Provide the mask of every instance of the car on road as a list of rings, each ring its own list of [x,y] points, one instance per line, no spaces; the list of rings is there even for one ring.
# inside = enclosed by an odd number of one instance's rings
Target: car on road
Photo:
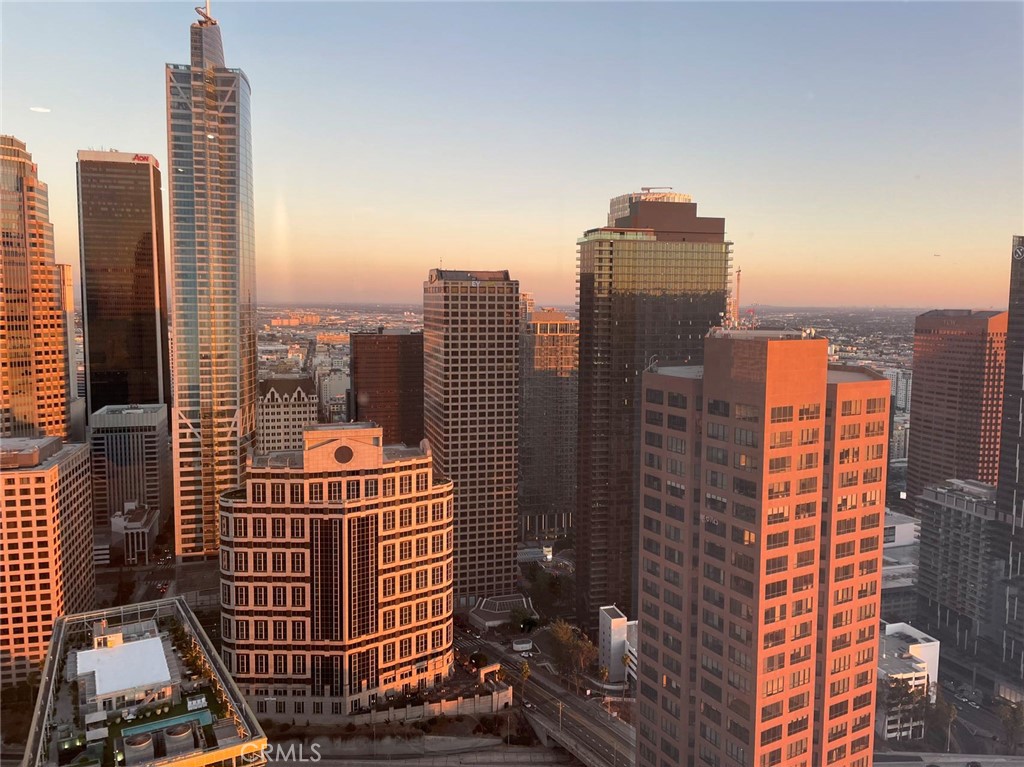
[[[968,763],[967,763],[966,767],[982,767],[981,763],[977,761],[972,761]]]
[[[968,701],[968,703],[972,708],[977,709],[981,709],[980,705],[976,702],[972,700],[973,701]]]
[[[529,702],[525,702],[524,705],[525,708],[530,709],[534,708],[533,704]]]

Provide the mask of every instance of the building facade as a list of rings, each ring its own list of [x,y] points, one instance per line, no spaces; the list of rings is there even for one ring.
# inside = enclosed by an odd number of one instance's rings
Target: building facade
[[[173,507],[169,433],[168,428],[167,406],[160,404],[137,405],[108,405],[93,413],[89,428],[89,441],[91,448],[94,525],[98,534],[108,532],[111,519],[129,503],[143,504],[156,511],[163,520],[169,521]]]
[[[904,368],[890,368],[882,371],[883,375],[891,382],[891,394],[894,399],[895,410],[903,412],[909,412],[912,394],[913,370]]]
[[[569,533],[576,500],[579,322],[552,308],[532,312],[520,338],[519,530],[522,540],[550,539]]]
[[[480,599],[507,595],[516,592],[516,568],[519,376],[520,284],[505,271],[463,271],[432,269],[424,286],[424,427],[433,452],[435,469],[455,483],[455,593],[457,609],[472,609]]]
[[[914,360],[914,385],[912,390],[907,465],[907,494],[912,500],[927,486],[951,479],[960,479],[994,483],[997,475],[1006,348],[1007,312],[956,310],[933,310],[918,316],[915,322]]]
[[[221,496],[222,635],[225,661],[259,715],[286,722],[298,717],[316,723],[336,721],[337,716],[361,712],[387,697],[441,685],[452,668],[453,484],[435,472],[429,447],[382,446],[382,430],[371,423],[326,424],[306,429],[304,451],[254,456],[247,484]]]
[[[47,185],[39,180],[38,169],[24,143],[13,136],[0,135],[0,228],[4,236],[0,245],[0,276],[4,298],[0,305],[0,325],[4,330],[0,335],[0,437],[68,436],[68,400],[65,322],[60,296],[61,278],[54,259],[53,228],[49,218]]]
[[[993,648],[1002,644],[1002,604],[1005,597],[1001,584],[1006,564],[1002,539],[1011,523],[1010,514],[998,506],[994,486],[971,481],[953,480],[926,488],[915,501],[915,512],[921,523],[918,586],[921,601],[919,615],[929,630],[939,632],[956,646],[964,650],[977,651],[979,639],[991,641]]]
[[[4,526],[0,527],[0,550],[6,563],[0,570],[0,607],[4,616],[0,623],[0,687],[23,682],[42,667],[56,617],[92,608],[94,600],[92,513],[88,447],[84,444],[62,443],[61,438],[5,438],[0,446],[0,483],[3,489]],[[9,521],[18,515],[20,527]]]
[[[351,394],[348,410],[351,420],[375,422],[382,427],[386,444],[403,443],[410,446],[417,445],[424,438],[423,398],[423,335],[419,333],[388,333],[381,330],[377,333],[354,333],[350,336],[351,352]]]
[[[318,397],[312,376],[274,376],[259,380],[257,411],[257,442],[259,451],[265,453],[302,450],[304,445],[304,430],[308,426],[318,422]]]
[[[171,381],[167,339],[168,329],[161,178],[158,162],[153,155],[121,152],[78,151],[77,172],[79,217],[87,410],[90,415],[108,405],[139,404],[171,404]]]
[[[642,462],[639,581],[637,765],[716,764],[867,767],[871,761],[889,391],[887,380],[863,368],[828,367],[826,340],[773,331],[716,331],[706,342],[703,366],[661,366],[643,375]]]
[[[641,374],[653,361],[699,363],[703,353],[703,340],[710,328],[720,325],[727,307],[730,280],[731,244],[725,240],[725,219],[698,217],[696,204],[686,195],[647,191],[613,198],[607,227],[590,230],[579,240],[579,315],[580,319],[577,508],[573,519],[576,553],[577,623],[592,632],[596,631],[599,607],[615,603],[626,615],[634,616],[638,468],[634,460],[640,451],[638,421]]]
[[[174,314],[174,406],[171,413],[175,493],[175,548],[178,559],[194,559],[214,555],[218,548],[218,499],[221,493],[244,482],[247,452],[254,444],[256,429],[256,343],[254,223],[249,81],[242,71],[226,67],[219,24],[200,9],[200,20],[190,25],[191,64],[166,66],[169,182]]]
[[[338,422],[347,420],[347,395],[350,385],[350,376],[343,370],[334,368],[317,373],[316,377],[320,414],[320,421],[325,423]]]
[[[881,609],[881,619],[891,622],[916,622],[918,609],[918,572],[920,553],[920,520],[905,514],[886,509],[883,537],[883,567]]]

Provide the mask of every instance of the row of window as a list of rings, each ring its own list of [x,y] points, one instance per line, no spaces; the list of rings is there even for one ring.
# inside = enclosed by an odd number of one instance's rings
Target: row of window
[[[387,498],[395,496],[395,477],[384,477],[383,479],[373,478],[327,481],[327,502],[332,503],[381,497]],[[308,487],[308,499],[310,503],[324,503],[324,482],[294,482],[290,483],[278,482],[270,482],[270,504],[302,504],[306,502],[305,498]],[[254,504],[267,504],[267,482],[251,481],[250,487],[249,501]],[[407,473],[399,475],[399,495],[407,495],[413,492],[413,474]],[[419,472],[415,474],[416,492],[427,492],[430,484],[430,472]]]

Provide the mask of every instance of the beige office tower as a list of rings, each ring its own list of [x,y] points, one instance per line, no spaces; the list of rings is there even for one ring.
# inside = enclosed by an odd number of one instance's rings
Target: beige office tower
[[[0,445],[0,477],[4,522],[0,528],[0,547],[5,563],[0,572],[0,687],[26,680],[42,667],[55,619],[63,614],[92,609],[94,600],[93,543],[89,449],[85,444],[64,444],[59,437],[4,439]]]
[[[224,660],[255,711],[271,720],[327,723],[376,705],[378,698],[441,685],[452,668],[453,484],[433,470],[430,447],[425,442],[416,447],[382,445],[383,429],[371,423],[313,425],[305,430],[304,450],[253,456],[247,484],[221,497],[222,646]]]
[[[435,468],[455,483],[455,592],[457,609],[470,610],[481,599],[515,593],[515,551],[517,524],[517,429],[518,413],[520,302],[519,283],[505,271],[464,271],[433,269],[424,287],[424,427],[434,453]]]
[[[827,365],[827,341],[785,331],[716,331],[705,341],[704,366],[659,367],[643,375],[640,535],[637,764],[643,766],[870,767],[875,700],[889,390],[887,379],[867,369]]]
[[[0,248],[0,289],[4,297],[0,305],[0,418],[0,437],[67,436],[68,398],[66,359],[65,315],[61,300],[61,277],[54,259],[53,228],[49,219],[47,185],[39,180],[37,168],[24,142],[4,134],[0,139],[0,228],[4,232]]]

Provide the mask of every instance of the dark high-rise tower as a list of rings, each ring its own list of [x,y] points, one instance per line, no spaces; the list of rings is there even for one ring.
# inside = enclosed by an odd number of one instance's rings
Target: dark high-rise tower
[[[720,324],[726,311],[730,278],[731,243],[725,240],[725,220],[697,216],[697,206],[684,194],[645,191],[613,198],[607,227],[589,230],[579,241],[579,310],[580,324],[578,476],[577,511],[573,521],[576,534],[577,620],[584,627],[596,629],[599,607],[614,603],[629,616],[633,613],[637,535],[637,457],[639,449],[638,406],[641,373],[654,359],[694,364],[702,360],[704,338],[710,328]]]
[[[908,499],[915,499],[926,486],[941,483],[950,478],[994,483],[997,473],[1007,322],[1007,312],[956,310],[933,310],[918,316],[915,323],[913,374],[907,476]]]
[[[216,554],[219,542],[218,503],[220,494],[245,482],[247,453],[255,441],[257,388],[256,361],[254,213],[250,121],[250,85],[243,71],[226,67],[219,24],[199,8],[200,20],[190,25],[191,65],[166,65],[171,249],[173,264],[174,403],[170,426],[174,451],[175,545],[178,558],[196,558]]]
[[[385,333],[382,328],[378,333],[353,333],[350,338],[351,350],[351,401],[349,405],[349,419],[357,421],[373,421],[381,427],[385,444],[404,443],[410,447],[418,445],[425,435],[423,412],[423,335],[419,333]]]
[[[1012,241],[1002,424],[996,509],[1011,520],[1002,538],[1005,582],[997,603],[1005,606],[1002,648],[1003,659],[1019,663],[1024,676],[1024,472],[1021,467],[1024,444],[1024,236],[1016,235]]]
[[[49,220],[47,185],[39,180],[37,167],[23,142],[11,136],[0,136],[0,308],[0,437],[67,436],[68,402],[65,325],[59,271],[54,260],[53,227]]]
[[[579,322],[554,309],[532,311],[524,323],[520,337],[519,488],[519,508],[520,534],[523,539],[550,539],[569,532],[576,501],[576,451],[577,447]]]
[[[78,190],[87,408],[89,415],[110,404],[170,404],[171,384],[167,337],[167,309],[161,179],[158,163],[152,155],[117,152],[79,151],[78,156]]]

